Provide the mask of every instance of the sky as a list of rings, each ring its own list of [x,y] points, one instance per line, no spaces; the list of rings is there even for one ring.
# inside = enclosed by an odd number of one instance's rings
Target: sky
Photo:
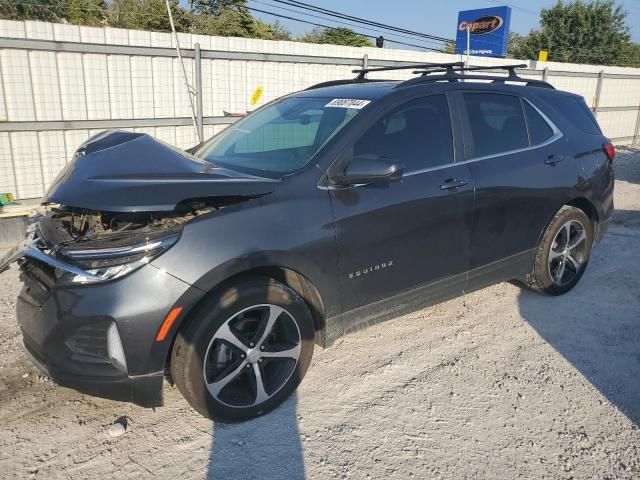
[[[523,34],[538,26],[539,11],[554,4],[556,0],[510,0],[506,3],[494,0],[312,0],[301,0],[305,3],[390,25],[448,38],[455,38],[458,11],[502,5],[512,6],[511,31]],[[270,11],[299,18],[305,18],[309,21],[340,26],[327,20],[307,17],[303,14],[283,10],[283,8],[295,8],[277,3],[272,0],[248,0],[248,6],[262,10]],[[627,23],[631,28],[632,40],[640,44],[640,0],[617,0],[628,11]],[[310,30],[313,26],[289,20],[279,19],[292,33],[297,35]],[[392,38],[394,33],[353,27],[353,29],[371,35],[382,35]],[[273,22],[276,18],[270,15],[253,11],[253,15],[267,22]],[[411,39],[396,37],[399,40],[411,43]]]

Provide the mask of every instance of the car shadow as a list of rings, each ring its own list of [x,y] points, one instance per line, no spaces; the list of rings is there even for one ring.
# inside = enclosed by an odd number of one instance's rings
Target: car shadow
[[[256,478],[268,480],[292,479],[290,480],[305,479],[303,447],[298,425],[297,408],[297,395],[295,391],[286,401],[268,413],[245,421],[213,421],[212,444],[210,450],[206,475],[206,479],[241,479]],[[220,301],[233,301],[241,296],[240,283],[228,282],[217,288],[231,293]],[[270,292],[265,290],[264,295],[259,304],[271,303]],[[204,388],[202,403],[206,405],[208,394]],[[302,338],[302,341],[313,341],[313,338]],[[257,262],[266,262],[266,259],[258,258]],[[199,358],[199,363],[204,365],[204,358]],[[297,369],[291,375],[298,375]],[[283,282],[282,278],[274,279]],[[215,417],[213,410],[211,414]]]
[[[636,210],[630,210],[616,209],[612,217],[612,226],[620,226],[628,228],[640,229],[640,211]]]
[[[640,230],[624,228],[632,224],[640,226],[640,211],[616,211],[614,223],[600,246],[594,249],[588,268],[580,282],[572,291],[564,295],[552,298],[525,290],[519,294],[518,302],[521,315],[539,334],[613,404],[636,425],[640,426],[640,260]]]
[[[285,479],[297,480],[305,478],[302,441],[299,430],[296,410],[297,398],[295,392],[289,399],[269,414],[240,423],[215,423],[212,443],[206,479],[235,479],[256,478],[268,480]]]
[[[613,163],[615,180],[622,181],[630,183],[640,184],[640,170],[637,166],[640,151],[637,146],[635,147],[619,146],[616,149],[616,156]]]

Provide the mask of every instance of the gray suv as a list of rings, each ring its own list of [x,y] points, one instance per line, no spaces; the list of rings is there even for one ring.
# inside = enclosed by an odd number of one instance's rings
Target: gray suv
[[[315,343],[325,348],[345,333],[500,281],[515,280],[540,292],[556,296],[573,288],[585,271],[592,247],[605,235],[613,209],[613,149],[581,97],[554,89],[547,83],[518,77],[515,66],[502,67],[503,76],[453,63],[360,70],[356,79],[327,82],[271,102],[187,153],[143,134],[115,131],[98,134],[82,145],[42,199],[48,212],[32,225],[27,242],[10,260],[19,262],[23,286],[16,306],[27,354],[56,382],[83,392],[150,406],[162,405],[163,379],[174,382],[193,407],[207,417],[219,419],[245,419],[267,412],[281,403],[296,389],[309,366]],[[369,80],[368,72],[400,68],[415,68],[417,76],[407,81]]]

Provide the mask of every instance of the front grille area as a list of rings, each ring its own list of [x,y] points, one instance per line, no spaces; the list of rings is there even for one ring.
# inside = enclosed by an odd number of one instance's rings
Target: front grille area
[[[36,259],[25,257],[19,261],[21,271],[20,276],[25,286],[23,290],[22,296],[31,303],[38,306],[42,306],[49,298],[56,281],[54,268]]]
[[[66,339],[65,344],[72,353],[73,357],[78,360],[90,363],[111,363],[108,357],[107,346],[107,329],[110,322],[106,320],[96,320],[81,326],[72,331]]]
[[[32,280],[36,281],[48,290],[54,288],[56,280],[55,273],[55,269],[51,266],[44,263],[36,259],[28,257],[24,257],[20,262],[20,266],[23,274],[26,274],[30,276]]]

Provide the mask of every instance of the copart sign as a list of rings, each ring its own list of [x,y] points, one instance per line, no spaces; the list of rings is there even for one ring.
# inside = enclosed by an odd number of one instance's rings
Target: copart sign
[[[509,27],[511,12],[510,7],[503,6],[481,9],[461,11],[459,12],[456,36],[456,54],[467,55],[467,41],[469,41],[469,55],[484,56],[502,57],[506,56],[508,43]]]

